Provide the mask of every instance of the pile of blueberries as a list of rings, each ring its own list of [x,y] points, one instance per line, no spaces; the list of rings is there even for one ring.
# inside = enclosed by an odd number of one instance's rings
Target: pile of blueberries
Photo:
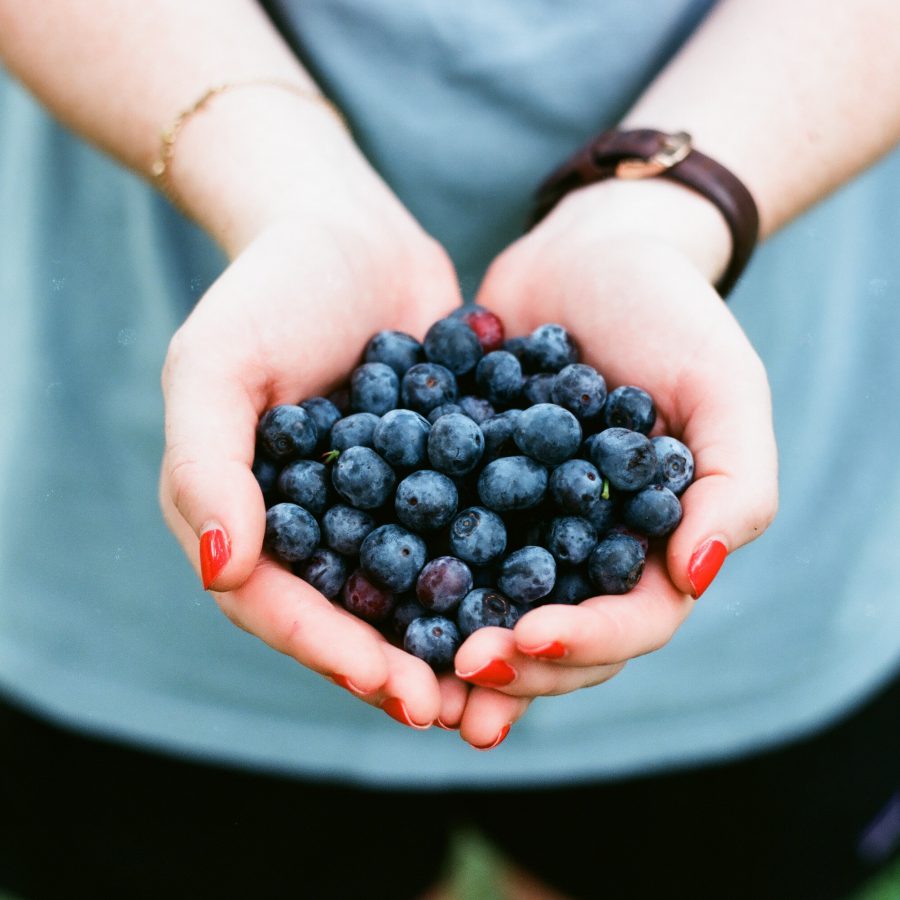
[[[399,331],[382,331],[372,337],[346,385],[332,395],[269,408],[259,420],[254,471],[268,506],[264,550],[321,592],[439,671],[449,669],[460,642],[482,626],[512,627],[524,612],[546,603],[575,604],[591,596],[628,593],[641,578],[650,541],[665,538],[682,519],[680,496],[692,480],[694,465],[690,449],[672,436],[648,436],[657,418],[653,398],[639,386],[625,384],[610,391],[602,374],[579,360],[579,349],[560,324],[543,324],[526,336],[505,339],[503,325],[491,311],[470,304],[433,323],[422,341]]]

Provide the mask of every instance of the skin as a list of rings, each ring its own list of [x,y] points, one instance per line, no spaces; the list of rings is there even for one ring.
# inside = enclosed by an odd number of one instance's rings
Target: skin
[[[680,437],[693,449],[698,470],[665,557],[652,557],[638,589],[626,598],[594,598],[577,607],[538,608],[509,631],[485,629],[465,641],[456,661],[464,676],[496,658],[512,664],[517,678],[501,690],[472,686],[453,674],[436,678],[424,663],[401,652],[283,569],[260,558],[265,510],[251,471],[254,423],[267,406],[325,392],[351,367],[368,336],[384,327],[422,335],[429,324],[461,302],[456,277],[446,255],[376,175],[326,105],[274,88],[258,87],[221,94],[182,128],[167,182],[168,195],[224,249],[230,263],[173,338],[162,378],[166,407],[166,447],[159,496],[168,523],[198,570],[198,537],[212,527],[225,529],[232,556],[212,586],[215,599],[231,621],[325,677],[345,676],[370,705],[399,698],[414,723],[458,726],[463,740],[485,747],[536,698],[604,682],[632,658],[664,645],[693,608],[688,564],[694,549],[711,536],[733,551],[763,532],[777,509],[777,459],[765,370],[728,309],[710,286],[726,266],[731,240],[717,209],[691,191],[663,181],[603,183],[570,195],[535,229],[508,248],[489,269],[476,300],[497,311],[513,335],[550,320],[566,325],[614,387],[638,373],[658,404],[662,428]],[[729,0],[721,4],[628,113],[623,125],[689,130],[699,148],[737,173],[758,200],[764,238],[890,149],[900,137],[899,8],[893,0],[862,0],[855,4]],[[314,93],[315,86],[251,0],[94,0],[52,0],[26,12],[16,0],[0,0],[0,49],[5,63],[63,123],[146,178],[159,149],[159,129],[213,84],[264,77],[284,79]],[[539,660],[526,651],[551,641],[563,642],[569,653],[560,660]],[[616,334],[599,360],[590,337],[599,333]]]

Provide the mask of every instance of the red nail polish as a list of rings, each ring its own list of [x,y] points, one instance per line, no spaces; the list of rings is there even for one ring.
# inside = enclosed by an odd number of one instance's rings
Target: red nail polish
[[[416,729],[423,730],[430,727],[432,723],[422,724],[415,723],[410,717],[404,703],[398,698],[388,698],[382,705],[381,709],[394,719],[402,724]]]
[[[212,583],[230,559],[231,552],[230,545],[224,531],[220,529],[210,529],[202,534],[200,538],[200,552],[201,574],[204,589],[208,589]]]
[[[459,729],[459,725],[455,726],[447,725],[442,722],[440,718],[436,718],[434,722],[435,725],[445,730],[451,731],[455,731]]]
[[[340,674],[333,674],[330,679],[336,684],[341,687],[358,696],[363,696],[367,693],[356,686],[347,676]]]
[[[568,652],[567,648],[559,641],[553,641],[534,648],[520,648],[520,651],[530,656],[549,659],[558,659],[564,657]]]
[[[471,745],[476,749],[480,751],[487,751],[493,749],[505,740],[511,728],[511,724],[508,724],[503,727],[494,741],[489,745],[485,746]]]
[[[725,546],[721,541],[714,539],[709,539],[694,551],[689,563],[688,576],[693,589],[693,596],[698,599],[709,586],[721,567],[727,554]]]
[[[503,660],[495,659],[471,673],[464,674],[457,672],[457,677],[482,687],[502,687],[511,683],[517,676],[516,670]]]

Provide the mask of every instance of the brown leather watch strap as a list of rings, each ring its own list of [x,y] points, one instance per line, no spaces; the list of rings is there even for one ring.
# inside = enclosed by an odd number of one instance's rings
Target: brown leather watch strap
[[[732,238],[732,254],[725,272],[715,287],[723,298],[727,296],[750,259],[758,240],[759,226],[758,210],[750,192],[732,172],[692,147],[690,136],[683,132],[672,134],[650,129],[621,130],[613,129],[600,133],[547,177],[538,189],[535,206],[526,226],[530,230],[568,193],[586,185],[614,177],[623,178],[664,177],[689,187],[708,199],[720,210],[730,230]]]

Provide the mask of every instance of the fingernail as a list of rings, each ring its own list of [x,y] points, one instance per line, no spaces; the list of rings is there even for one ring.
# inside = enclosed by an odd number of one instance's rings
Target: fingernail
[[[500,731],[494,741],[490,745],[482,746],[471,744],[475,749],[481,751],[487,751],[496,747],[505,740],[511,728],[511,724],[506,724]]]
[[[549,659],[558,659],[568,655],[568,650],[560,641],[553,641],[533,648],[518,648],[524,653],[530,656]]]
[[[451,731],[455,731],[459,729],[459,725],[455,726],[447,725],[442,722],[440,718],[436,718],[434,722],[435,725],[445,730]]]
[[[358,687],[346,676],[339,674],[335,674],[330,677],[332,681],[339,686],[358,696],[363,696],[370,692],[364,691]]]
[[[200,549],[201,576],[204,589],[208,589],[212,583],[230,559],[231,551],[230,544],[224,531],[220,528],[213,528],[202,532],[200,539]]]
[[[382,710],[397,721],[407,726],[420,730],[428,729],[432,723],[418,724],[411,719],[403,701],[398,698],[388,698],[382,705]]]
[[[689,562],[688,575],[692,588],[692,594],[694,598],[699,598],[709,586],[721,567],[727,554],[726,546],[720,541],[715,539],[709,539],[698,547],[694,552]]]
[[[503,660],[496,659],[469,673],[465,674],[456,672],[457,677],[482,687],[502,687],[511,683],[517,676],[516,670]]]

